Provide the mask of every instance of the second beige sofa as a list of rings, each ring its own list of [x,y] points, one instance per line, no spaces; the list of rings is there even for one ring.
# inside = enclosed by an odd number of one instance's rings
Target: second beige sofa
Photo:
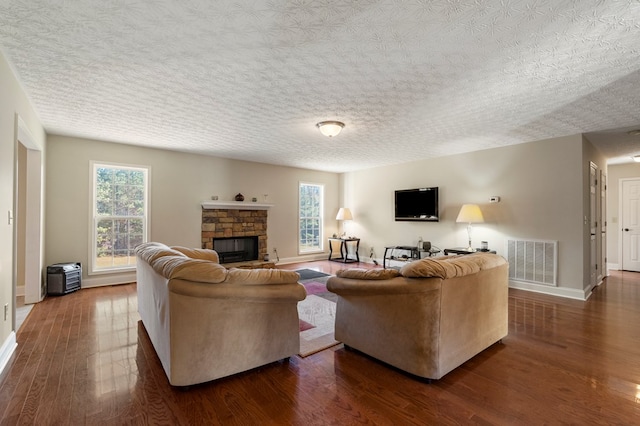
[[[472,255],[422,259],[405,265],[400,271],[389,269],[349,269],[340,271],[326,283],[328,290],[338,295],[334,337],[346,345],[412,374],[429,379],[439,379],[452,370],[506,336],[508,332],[508,263],[501,256],[485,253]]]

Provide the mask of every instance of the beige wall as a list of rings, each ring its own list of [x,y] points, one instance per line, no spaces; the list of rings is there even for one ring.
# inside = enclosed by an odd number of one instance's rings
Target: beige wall
[[[592,153],[586,153],[580,134],[512,146],[350,173],[343,176],[345,202],[353,211],[355,219],[352,225],[353,233],[362,238],[361,251],[368,259],[371,246],[377,259],[382,259],[386,245],[415,245],[420,237],[441,248],[467,246],[466,226],[454,222],[463,203],[479,203],[487,222],[474,227],[473,240],[476,246],[482,240],[489,241],[489,247],[504,255],[506,237],[559,241],[558,289],[550,289],[539,286],[528,286],[531,290],[548,292],[570,297],[583,298],[588,285],[588,277],[585,273],[584,257],[585,227],[583,220],[585,213],[584,196],[588,194],[588,186],[584,188],[585,157],[591,159]],[[439,223],[421,223],[395,222],[393,216],[394,190],[438,185],[441,218]],[[489,204],[489,196],[501,196],[501,202]]]
[[[15,206],[14,182],[16,151],[16,114],[20,116],[38,148],[44,150],[45,144],[45,134],[37,116],[29,101],[4,57],[0,53],[0,345],[5,344],[12,334],[13,327],[12,312],[14,308],[13,280],[14,258],[13,254],[14,238],[14,226],[8,222],[8,211],[14,212]],[[9,308],[9,317],[5,321],[3,313],[5,304]],[[0,363],[3,355],[0,352]]]
[[[200,247],[201,234],[201,201],[211,200],[211,195],[218,195],[220,200],[232,200],[237,193],[242,193],[248,203],[253,196],[262,201],[263,194],[268,194],[268,202],[275,205],[269,210],[268,229],[269,254],[273,257],[273,248],[277,248],[282,261],[313,259],[313,256],[297,256],[297,225],[298,182],[302,181],[325,184],[325,198],[326,236],[336,231],[335,217],[338,208],[339,174],[269,165],[111,143],[60,136],[49,136],[48,141],[47,162],[47,226],[45,256],[46,264],[65,261],[79,261],[88,266],[90,203],[90,160],[151,166],[150,220],[150,239],[173,245]],[[83,267],[83,286],[130,281],[131,275],[87,276],[88,267]]]
[[[505,255],[505,242],[508,237],[559,241],[558,289],[526,284],[523,288],[582,299],[589,291],[589,229],[583,218],[589,214],[588,191],[588,162],[604,163],[604,159],[580,134],[566,137],[338,175],[329,173],[275,166],[59,136],[49,136],[47,160],[47,211],[46,262],[79,261],[88,266],[90,160],[151,166],[151,239],[179,245],[199,246],[201,202],[217,194],[221,200],[231,200],[238,191],[249,198],[267,193],[274,206],[269,213],[269,253],[276,246],[282,261],[301,260],[297,252],[297,187],[299,180],[326,184],[326,237],[336,231],[338,225],[333,218],[339,206],[351,207],[356,219],[349,225],[349,233],[362,238],[360,253],[362,258],[370,261],[370,248],[374,249],[374,257],[380,262],[386,245],[414,245],[420,237],[441,248],[466,245],[466,226],[454,222],[460,206],[465,203],[480,203],[487,223],[475,226],[473,237],[476,246],[482,240],[488,241],[491,248]],[[440,186],[441,221],[437,223],[409,223],[393,221],[393,190],[423,186]],[[131,276],[85,276],[85,283],[96,285],[130,280]],[[501,203],[489,203],[489,196],[501,196]]]
[[[629,163],[631,164],[612,165],[608,167],[607,182],[608,180],[607,199],[607,260],[608,264],[611,269],[620,269],[622,260],[620,258],[621,219],[620,214],[620,179],[640,178],[640,163]]]

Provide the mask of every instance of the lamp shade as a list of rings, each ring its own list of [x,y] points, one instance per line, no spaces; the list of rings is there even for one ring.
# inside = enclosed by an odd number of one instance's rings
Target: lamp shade
[[[456,220],[456,222],[471,223],[483,223],[484,219],[481,211],[478,205],[472,204],[464,204],[461,208]]]
[[[316,124],[316,125],[322,134],[328,137],[333,137],[338,135],[344,127],[345,125],[344,123],[337,121],[324,121]]]
[[[353,220],[353,217],[351,212],[349,208],[340,208],[336,217],[336,220]]]

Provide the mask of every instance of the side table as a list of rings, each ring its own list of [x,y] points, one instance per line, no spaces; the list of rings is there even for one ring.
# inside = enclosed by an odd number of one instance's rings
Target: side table
[[[359,238],[329,238],[329,256],[328,260],[333,261],[347,263],[360,262],[358,253],[360,240]],[[340,257],[333,257],[333,246],[332,242],[340,242]],[[354,248],[355,258],[349,256],[349,244]]]
[[[440,252],[440,250],[436,248],[432,248],[429,250],[422,250],[415,246],[386,246],[383,258],[383,268],[386,269],[388,261],[394,261],[405,262],[422,259],[424,254],[428,257],[432,256]],[[405,252],[399,256],[396,255],[396,251]]]

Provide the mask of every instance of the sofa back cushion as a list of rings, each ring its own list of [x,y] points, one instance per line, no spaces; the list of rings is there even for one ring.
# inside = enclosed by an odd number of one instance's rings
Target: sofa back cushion
[[[150,264],[155,260],[161,257],[166,256],[177,256],[186,257],[182,253],[167,246],[161,243],[155,242],[146,242],[148,243],[143,243],[137,246],[135,249],[136,254],[145,261]]]
[[[181,279],[187,281],[210,283],[220,283],[226,280],[228,270],[219,264],[207,260],[199,259],[193,259],[183,256],[165,256],[155,259],[151,264],[152,268],[158,273],[167,278],[172,279]]]
[[[277,269],[238,269],[234,268],[228,269],[218,263],[219,259],[216,251],[203,249],[192,249],[179,246],[169,247],[161,243],[152,242],[142,244],[136,247],[136,254],[153,268],[155,272],[169,279],[178,279],[186,281],[209,283],[219,283],[245,285],[278,284],[297,283],[300,277],[297,272]]]
[[[382,280],[391,279],[400,276],[400,272],[395,269],[375,269],[353,268],[348,269],[338,270],[336,274],[337,277],[353,279],[374,280]]]
[[[179,246],[172,246],[171,249],[175,250],[180,252],[186,256],[193,259],[197,259],[208,260],[219,264],[219,258],[218,253],[214,250],[204,249],[190,248]]]
[[[250,269],[230,268],[228,272],[225,283],[242,285],[271,284],[297,283],[300,277],[300,276],[297,272],[277,269]]]
[[[431,258],[426,258],[409,263],[403,266],[400,270],[402,276],[410,278],[437,277],[446,279],[474,274],[481,270],[493,268],[507,263],[504,258],[495,254],[487,253],[477,253],[477,254],[458,256]]]

